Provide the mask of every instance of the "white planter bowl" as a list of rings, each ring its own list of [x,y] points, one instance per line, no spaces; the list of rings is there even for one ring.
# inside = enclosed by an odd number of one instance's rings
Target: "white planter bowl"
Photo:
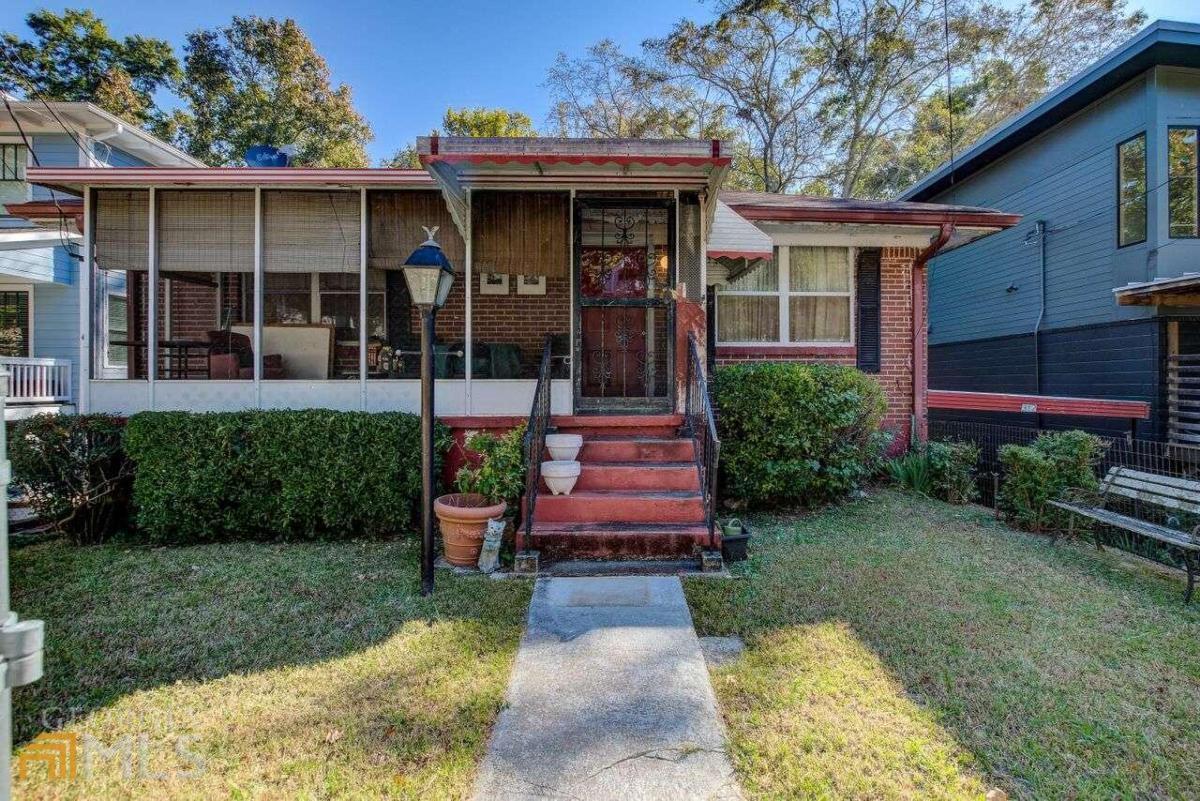
[[[548,434],[545,438],[545,443],[553,460],[558,461],[575,461],[583,444],[583,439],[581,435],[575,434]]]
[[[568,460],[554,460],[542,462],[542,475],[546,484],[554,495],[569,495],[573,489],[581,472],[581,466],[578,461]]]

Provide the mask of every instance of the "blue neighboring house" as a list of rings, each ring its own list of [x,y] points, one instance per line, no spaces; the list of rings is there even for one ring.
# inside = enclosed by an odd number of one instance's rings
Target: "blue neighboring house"
[[[90,103],[23,101],[8,97],[8,108],[0,104],[0,367],[10,373],[6,420],[18,419],[40,411],[72,411],[78,388],[78,363],[81,344],[77,254],[83,202],[77,197],[31,185],[24,179],[27,166],[127,167],[132,166],[190,167],[204,166],[183,152]],[[105,302],[100,306],[115,329],[124,318],[124,286],[114,285],[105,288]]]
[[[989,132],[979,142],[902,193],[901,199],[998,208],[1024,216],[1020,226],[939,256],[930,263],[930,388],[1145,400],[1151,404],[1153,419],[1138,426],[1138,436],[1200,444],[1200,204],[1197,197],[1200,129],[1200,25],[1159,20],[1058,89]],[[1044,421],[1054,425],[1079,425],[1099,431],[1128,430],[1128,422],[1091,419]]]

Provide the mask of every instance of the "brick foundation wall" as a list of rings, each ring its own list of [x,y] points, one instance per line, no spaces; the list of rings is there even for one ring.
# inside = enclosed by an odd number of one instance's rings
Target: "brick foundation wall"
[[[912,412],[913,355],[912,338],[912,286],[913,262],[919,251],[915,248],[883,248],[881,263],[881,370],[875,376],[884,389],[889,406],[882,426],[895,434],[894,452],[908,447]],[[855,346],[812,347],[764,346],[760,348],[740,346],[717,346],[717,365],[743,362],[780,361],[839,364],[853,366],[857,363]]]

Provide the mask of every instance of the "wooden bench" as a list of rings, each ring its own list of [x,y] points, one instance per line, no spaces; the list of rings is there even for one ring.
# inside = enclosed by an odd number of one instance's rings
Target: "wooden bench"
[[[1051,506],[1070,512],[1069,531],[1073,535],[1076,515],[1084,516],[1103,524],[1132,532],[1181,549],[1187,574],[1187,586],[1184,601],[1189,602],[1193,593],[1195,578],[1200,569],[1200,525],[1196,525],[1191,532],[1131,517],[1106,508],[1110,500],[1117,498],[1133,500],[1158,507],[1169,515],[1200,517],[1200,481],[1149,473],[1125,467],[1112,467],[1102,481],[1098,493],[1076,489],[1062,500],[1051,501]],[[1096,549],[1103,550],[1099,533],[1094,532]]]

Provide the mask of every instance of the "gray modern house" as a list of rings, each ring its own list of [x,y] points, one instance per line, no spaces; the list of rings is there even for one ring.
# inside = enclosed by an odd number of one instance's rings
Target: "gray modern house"
[[[1138,436],[1200,443],[1200,205],[1197,201],[1200,127],[1200,24],[1158,21],[1046,97],[995,128],[973,146],[902,193],[901,199],[994,207],[1022,215],[1022,225],[941,255],[930,263],[930,388],[1141,400],[1151,403],[1151,420],[1139,426]],[[1127,428],[1128,422],[1093,419],[1055,421],[1095,429]]]

